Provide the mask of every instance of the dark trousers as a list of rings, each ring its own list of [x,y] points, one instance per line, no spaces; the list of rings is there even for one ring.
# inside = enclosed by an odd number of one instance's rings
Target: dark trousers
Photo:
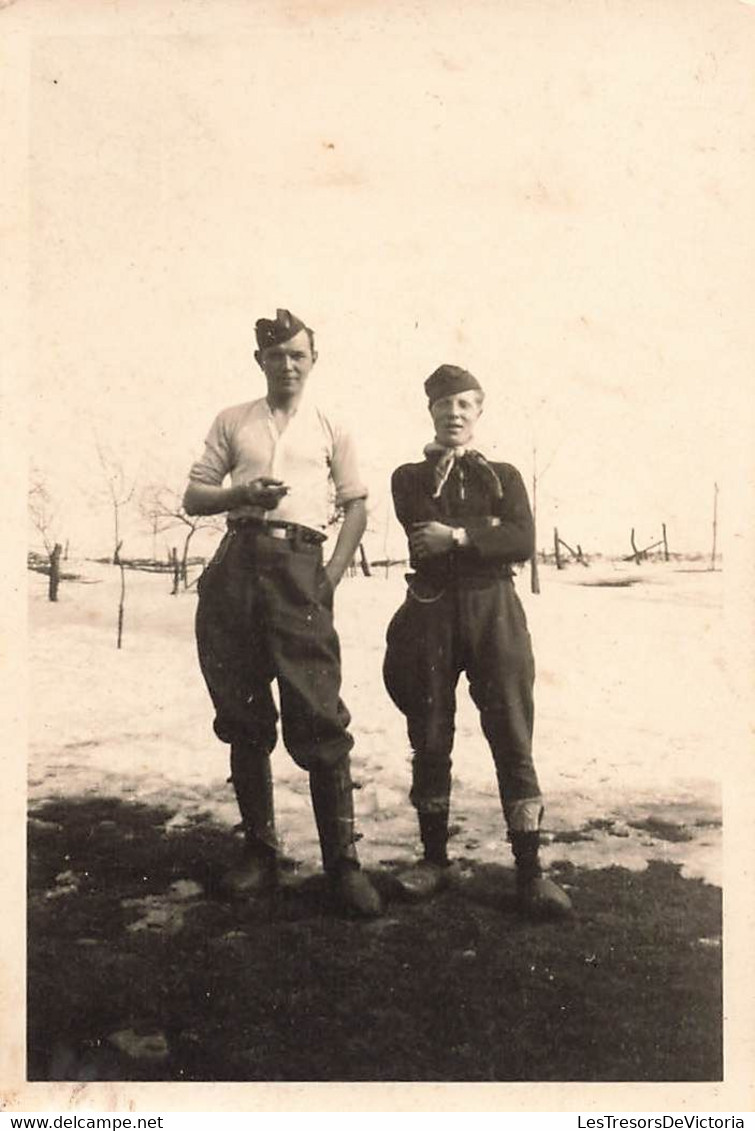
[[[334,765],[350,751],[354,741],[347,729],[351,717],[340,698],[340,649],[332,616],[333,591],[324,569],[320,545],[276,539],[244,528],[227,533],[200,580],[196,630],[200,666],[216,711],[214,730],[222,742],[244,745],[253,755],[268,756],[276,744],[278,714],[271,692],[271,681],[278,680],[284,746],[298,765],[307,770]]]
[[[532,758],[534,660],[524,612],[511,579],[466,582],[461,580],[443,590],[429,587],[418,578],[410,578],[406,600],[393,617],[388,629],[384,676],[389,695],[407,719],[408,737],[413,750],[411,802],[421,814],[448,810],[451,785],[451,756],[455,730],[456,688],[461,671],[466,671],[472,700],[479,710],[482,728],[493,755],[502,803],[510,830],[537,828],[541,810],[540,790]]]

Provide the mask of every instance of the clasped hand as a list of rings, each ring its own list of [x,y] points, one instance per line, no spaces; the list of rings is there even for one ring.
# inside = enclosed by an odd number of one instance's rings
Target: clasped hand
[[[453,544],[452,528],[442,523],[435,521],[428,521],[415,524],[409,536],[409,544],[412,555],[420,558],[433,556],[448,551]]]

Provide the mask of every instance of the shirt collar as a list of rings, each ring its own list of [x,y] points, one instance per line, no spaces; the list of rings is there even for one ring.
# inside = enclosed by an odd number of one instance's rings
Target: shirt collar
[[[304,394],[302,393],[296,406],[292,411],[287,414],[292,419],[300,413],[304,407],[305,403],[304,398]],[[274,410],[268,400],[267,396],[262,398],[263,408],[268,418],[273,420],[274,414]]]

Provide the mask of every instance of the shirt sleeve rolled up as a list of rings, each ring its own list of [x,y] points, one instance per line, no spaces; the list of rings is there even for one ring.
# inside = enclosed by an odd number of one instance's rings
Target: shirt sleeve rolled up
[[[189,474],[189,482],[213,486],[221,486],[225,477],[232,470],[233,462],[231,447],[222,412],[215,419],[207,435],[202,456],[192,464]]]
[[[350,432],[338,427],[334,432],[330,472],[336,491],[336,503],[340,506],[356,499],[365,499],[369,490],[360,478],[355,444]]]

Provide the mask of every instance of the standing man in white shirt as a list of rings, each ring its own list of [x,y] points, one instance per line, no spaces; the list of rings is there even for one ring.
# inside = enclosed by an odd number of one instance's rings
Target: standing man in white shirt
[[[275,320],[257,320],[255,358],[267,380],[267,396],[222,411],[212,424],[202,457],[192,466],[183,502],[189,514],[227,513],[228,530],[200,580],[196,628],[200,666],[215,707],[214,732],[230,746],[231,776],[245,832],[245,848],[240,862],[225,877],[225,887],[236,896],[253,895],[274,885],[277,877],[277,851],[270,756],[276,744],[278,714],[271,693],[271,682],[277,679],[284,745],[296,763],[308,772],[324,868],[345,911],[364,917],[377,916],[381,909],[377,892],[360,868],[355,846],[354,815],[349,756],[354,741],[347,728],[351,717],[340,697],[340,646],[333,622],[333,592],[355,553],[365,529],[367,491],[360,481],[352,438],[328,418],[305,393],[308,376],[317,359],[312,330],[287,310],[278,308]],[[329,479],[345,514],[331,558],[324,565],[322,551],[329,513]]]

